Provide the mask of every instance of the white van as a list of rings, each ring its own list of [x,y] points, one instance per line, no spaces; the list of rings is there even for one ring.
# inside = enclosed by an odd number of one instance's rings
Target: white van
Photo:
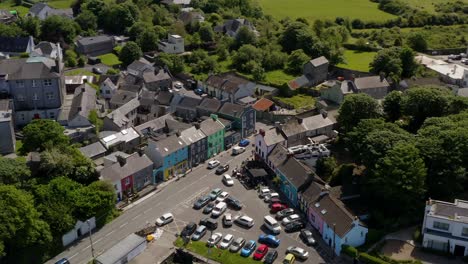
[[[218,217],[225,212],[227,208],[227,204],[224,202],[219,202],[214,208],[212,212],[212,216],[214,217]]]
[[[272,216],[268,215],[264,217],[264,224],[266,228],[275,234],[279,234],[281,230],[281,226],[279,224]]]
[[[237,155],[242,153],[245,152],[246,148],[245,150],[245,147],[235,146],[234,148],[233,146],[232,153],[233,155]]]

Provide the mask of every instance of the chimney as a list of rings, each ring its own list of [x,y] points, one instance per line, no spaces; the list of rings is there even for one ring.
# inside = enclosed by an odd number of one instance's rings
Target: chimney
[[[298,120],[297,118],[298,124],[302,124],[303,123],[303,119],[302,118],[298,118]]]
[[[62,64],[59,57],[56,57],[55,60],[55,66],[53,67],[55,72],[59,73],[60,74],[62,70]]]
[[[195,125],[194,126],[197,130],[200,129],[200,124],[201,123],[197,122],[193,124]]]
[[[123,167],[126,163],[126,159],[123,157],[119,155],[117,156],[116,157],[116,158],[121,167]]]
[[[382,71],[380,74],[380,82],[383,82],[385,79],[385,75]]]
[[[321,110],[322,117],[324,118],[324,119],[328,117],[328,112],[325,110]]]
[[[260,129],[259,132],[259,134],[263,136],[264,138],[265,136],[265,130],[264,129]]]

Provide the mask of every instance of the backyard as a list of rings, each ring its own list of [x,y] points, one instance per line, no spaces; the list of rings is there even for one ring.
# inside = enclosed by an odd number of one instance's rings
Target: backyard
[[[344,62],[337,65],[339,67],[353,70],[365,72],[369,72],[369,66],[370,62],[374,59],[374,56],[378,53],[374,52],[364,52],[352,50],[345,50],[344,55],[345,62],[344,60]]]
[[[80,76],[78,75],[87,76],[97,76],[97,75],[87,70],[82,68],[77,68],[79,69],[70,70],[65,72],[65,76]]]
[[[291,97],[274,97],[274,99],[278,100],[284,103],[292,106],[296,109],[305,108],[310,108],[315,106],[315,101],[314,97],[308,95],[302,94],[298,94]]]
[[[10,11],[15,10],[18,12],[19,16],[24,16],[28,13],[29,9],[29,8],[20,5],[16,5],[14,0],[3,0],[5,1],[0,1],[0,9],[4,9]]]
[[[269,14],[278,19],[281,19],[287,17],[295,18],[302,17],[312,21],[319,19],[329,19],[333,20],[337,17],[348,17],[352,19],[358,18],[367,21],[383,21],[394,18],[395,16],[378,9],[378,4],[367,0],[295,0],[283,1],[285,0],[258,0],[263,9],[265,14]]]
[[[102,63],[110,67],[116,66],[121,64],[122,63],[117,56],[113,53],[108,53],[97,57],[100,58]]]

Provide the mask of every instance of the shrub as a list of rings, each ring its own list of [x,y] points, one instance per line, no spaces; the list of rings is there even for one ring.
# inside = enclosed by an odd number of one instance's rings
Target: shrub
[[[377,242],[384,236],[385,236],[385,232],[381,230],[371,229],[369,229],[367,234],[366,237],[366,244],[373,244]]]
[[[422,236],[420,227],[417,227],[413,234],[413,240],[416,242],[421,243],[422,241]]]
[[[358,257],[359,253],[357,249],[354,247],[347,245],[343,245],[342,248],[342,252],[347,255],[353,258],[354,258]]]
[[[370,255],[366,253],[360,253],[359,258],[360,261],[364,263],[371,264],[389,264],[389,263],[376,257]]]

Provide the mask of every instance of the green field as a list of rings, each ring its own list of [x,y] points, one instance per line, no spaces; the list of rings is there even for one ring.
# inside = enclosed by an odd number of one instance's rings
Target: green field
[[[354,70],[366,72],[369,72],[369,65],[370,63],[373,59],[376,54],[376,52],[365,52],[350,50],[345,50],[344,54],[345,62],[337,65],[339,67]]]
[[[311,108],[315,106],[315,101],[314,97],[308,95],[302,94],[298,94],[291,97],[274,97],[274,99],[276,99],[286,104],[292,105],[295,109],[307,108]]]
[[[417,9],[426,11],[430,13],[436,13],[435,9],[435,5],[437,4],[444,3],[460,1],[467,3],[468,3],[468,0],[405,0],[410,6]]]
[[[5,1],[0,1],[0,9],[4,9],[9,11],[14,10],[16,10],[21,17],[25,16],[28,13],[29,9],[29,8],[22,6],[15,5],[15,2],[12,0],[3,0]]]
[[[51,0],[53,1],[48,1],[47,4],[52,7],[57,9],[61,9],[70,8],[72,4],[75,1],[71,0]]]
[[[383,21],[396,17],[388,13],[379,10],[376,3],[374,3],[369,0],[258,0],[265,13],[273,16],[279,19],[287,17],[296,18],[303,17],[311,21],[318,19],[330,19],[334,20],[337,17],[348,17],[351,19],[359,18],[365,21]]]
[[[122,63],[117,56],[113,53],[108,53],[97,57],[100,58],[102,63],[106,65],[111,67],[114,66],[119,65]]]

